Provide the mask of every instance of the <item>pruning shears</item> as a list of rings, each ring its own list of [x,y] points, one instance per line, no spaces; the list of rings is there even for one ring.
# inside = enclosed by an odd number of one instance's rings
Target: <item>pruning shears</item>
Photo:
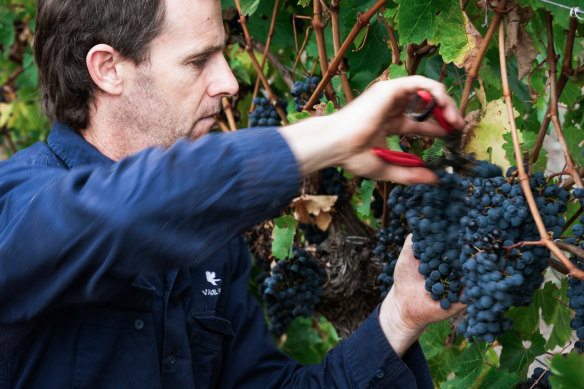
[[[413,120],[420,122],[425,121],[431,114],[440,125],[443,128],[449,133],[453,130],[452,126],[445,120],[443,111],[441,107],[437,105],[434,97],[429,91],[421,90],[416,92],[406,111],[406,115]],[[386,162],[397,165],[409,167],[426,167],[425,162],[419,157],[409,153],[390,150],[379,147],[375,147],[370,150]]]

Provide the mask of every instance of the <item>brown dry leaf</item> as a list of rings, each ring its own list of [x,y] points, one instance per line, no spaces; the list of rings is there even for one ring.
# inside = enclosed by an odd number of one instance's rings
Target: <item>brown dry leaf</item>
[[[521,79],[528,75],[531,70],[533,62],[538,55],[538,51],[533,44],[533,40],[524,28],[524,24],[528,22],[532,18],[536,16],[530,8],[513,7],[508,15],[507,22],[507,34],[505,44],[507,57],[512,52],[514,53],[518,64],[518,78]]]
[[[327,230],[332,220],[331,212],[338,196],[312,195],[302,195],[292,201],[293,213],[295,219],[302,223],[311,224],[315,224],[323,231]]]
[[[462,11],[465,21],[465,26],[467,38],[469,49],[466,54],[461,64],[455,64],[458,66],[462,65],[465,69],[471,69],[477,57],[481,47],[484,39],[480,33],[473,24],[468,16],[465,11]]]
[[[313,116],[325,116],[326,114],[326,103],[322,102],[323,103],[315,104],[313,108],[314,109],[314,113]]]

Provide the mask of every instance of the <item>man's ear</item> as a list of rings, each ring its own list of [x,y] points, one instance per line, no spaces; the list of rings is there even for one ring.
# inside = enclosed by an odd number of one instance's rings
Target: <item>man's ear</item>
[[[89,51],[86,57],[86,64],[91,77],[95,84],[103,91],[108,94],[115,95],[119,95],[123,92],[124,74],[124,62],[118,52],[110,46],[105,44],[98,44]]]

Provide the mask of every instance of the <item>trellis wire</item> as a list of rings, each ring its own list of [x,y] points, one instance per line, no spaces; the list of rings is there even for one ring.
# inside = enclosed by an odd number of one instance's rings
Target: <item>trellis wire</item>
[[[570,16],[576,18],[580,20],[584,20],[584,17],[581,17],[577,15],[579,14],[584,15],[584,11],[578,7],[572,7],[568,6],[548,0],[539,0],[539,1],[552,5],[562,8],[570,10]]]

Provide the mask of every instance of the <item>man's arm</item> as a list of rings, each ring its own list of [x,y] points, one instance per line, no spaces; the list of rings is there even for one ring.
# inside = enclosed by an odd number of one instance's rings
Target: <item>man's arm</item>
[[[416,341],[427,324],[447,318],[457,312],[463,305],[457,304],[445,311],[425,293],[423,276],[417,272],[418,260],[414,258],[410,238],[404,245],[397,264],[395,282],[388,297],[354,333],[328,352],[323,363],[303,366],[277,350],[267,329],[261,308],[251,295],[247,299],[228,298],[226,314],[232,323],[235,334],[230,340],[219,387],[224,388],[334,388],[433,388],[432,382],[424,356]],[[237,296],[246,293],[250,262],[245,248],[241,248],[238,268],[234,269],[230,293]]]

